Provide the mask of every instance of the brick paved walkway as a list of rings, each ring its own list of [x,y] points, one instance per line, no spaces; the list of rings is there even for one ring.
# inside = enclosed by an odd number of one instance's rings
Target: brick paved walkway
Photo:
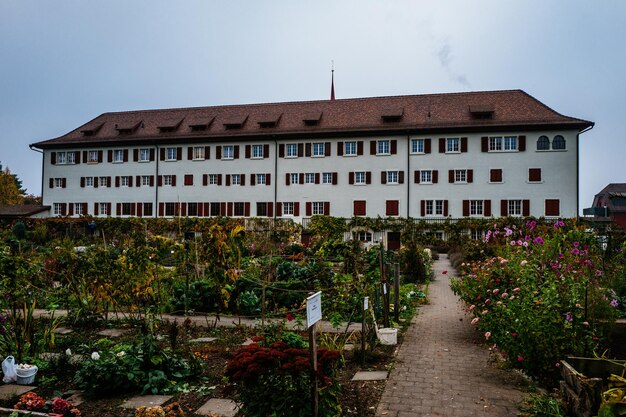
[[[436,277],[429,289],[430,304],[420,308],[406,334],[398,353],[396,364],[391,373],[377,410],[376,416],[398,417],[429,416],[481,416],[500,417],[517,415],[517,404],[524,395],[517,387],[521,383],[520,378],[509,372],[498,369],[489,363],[489,353],[487,347],[479,342],[476,334],[464,313],[461,304],[449,287],[449,275],[453,273],[447,256],[442,254],[434,266]],[[446,269],[450,274],[441,274]]]

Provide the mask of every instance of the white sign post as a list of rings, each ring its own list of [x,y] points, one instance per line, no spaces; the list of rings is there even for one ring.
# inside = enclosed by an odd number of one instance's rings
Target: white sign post
[[[309,348],[311,359],[311,386],[312,416],[317,417],[318,415],[318,402],[317,379],[317,355],[315,329],[315,324],[322,318],[321,295],[321,291],[312,295],[306,299],[307,317],[307,326],[309,330]]]

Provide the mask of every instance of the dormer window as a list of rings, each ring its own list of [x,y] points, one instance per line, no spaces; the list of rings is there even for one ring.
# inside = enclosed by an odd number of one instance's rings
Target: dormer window
[[[205,131],[209,129],[214,120],[214,117],[209,117],[205,118],[201,118],[193,119],[189,121],[188,125],[191,129],[192,132],[196,132]]]
[[[233,118],[225,120],[222,125],[228,130],[233,129],[241,129],[244,125],[247,120],[248,116],[244,116],[234,117]]]
[[[84,136],[95,136],[104,124],[105,123],[96,123],[98,124],[94,124],[86,126],[80,131],[83,135]]]
[[[401,107],[397,108],[392,108],[384,109],[382,114],[381,115],[382,120],[385,122],[398,122],[402,119],[404,111],[405,110]]]
[[[313,112],[308,114],[303,117],[303,121],[305,125],[310,126],[314,126],[318,125],[320,121],[322,116],[322,112]]]
[[[259,120],[258,123],[261,128],[272,128],[277,126],[279,122],[282,115],[282,113],[278,114],[266,116]]]
[[[131,121],[129,122],[119,123],[115,125],[115,129],[117,130],[119,135],[128,135],[133,134],[136,130],[142,123],[141,121]]]
[[[182,122],[182,119],[169,119],[171,120],[166,120],[162,122],[157,126],[159,130],[160,133],[164,133],[175,132],[179,127]]]
[[[493,114],[495,110],[495,106],[491,104],[485,105],[470,105],[469,110],[472,118],[477,119],[493,119]]]

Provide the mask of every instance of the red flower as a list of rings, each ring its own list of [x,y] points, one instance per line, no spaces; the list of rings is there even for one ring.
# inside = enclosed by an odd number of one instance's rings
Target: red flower
[[[441,272],[443,273],[441,274],[446,275],[448,272],[449,271],[445,270]]]
[[[292,315],[288,313],[285,317],[287,321],[291,322],[292,321],[296,318]]]

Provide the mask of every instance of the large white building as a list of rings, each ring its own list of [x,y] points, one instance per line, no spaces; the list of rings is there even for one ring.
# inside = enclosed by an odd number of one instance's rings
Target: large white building
[[[344,217],[363,216],[430,218],[522,216],[573,217],[578,213],[578,185],[579,135],[593,126],[592,122],[561,115],[521,90],[423,95],[154,110],[105,113],[65,135],[30,145],[43,153],[43,204],[51,206],[50,216],[137,216],[152,217],[199,216],[288,217],[298,221],[316,214]]]

